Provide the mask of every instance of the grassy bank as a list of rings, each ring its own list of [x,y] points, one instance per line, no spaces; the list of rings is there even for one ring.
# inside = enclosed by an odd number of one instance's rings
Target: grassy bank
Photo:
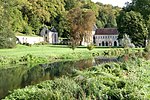
[[[41,63],[54,61],[59,60],[67,60],[71,59],[73,60],[80,59],[84,59],[91,58],[93,55],[94,53],[94,56],[98,56],[105,55],[105,53],[110,56],[116,56],[131,53],[142,49],[131,49],[115,48],[97,47],[90,51],[85,47],[79,47],[74,50],[73,50],[66,45],[32,45],[31,47],[29,46],[21,45],[17,45],[16,48],[10,49],[0,49],[0,65],[5,64],[14,64],[31,63]]]
[[[31,62],[33,63],[37,63],[48,62],[60,59],[83,59],[92,57],[92,53],[97,52],[100,54],[105,50],[109,50],[109,48],[102,48],[100,49],[98,48],[91,51],[89,51],[86,47],[82,48],[77,48],[74,50],[70,49],[68,46],[64,45],[35,45],[31,46],[17,45],[17,47],[13,49],[0,49],[0,64],[8,64],[25,63]]]
[[[128,62],[116,63],[109,63],[94,67],[91,68],[83,71],[76,71],[69,77],[63,77],[59,79],[51,80],[32,86],[29,86],[23,89],[19,89],[12,92],[11,93],[10,95],[5,98],[5,100],[22,99],[27,99],[32,100],[30,99],[43,100],[76,100],[149,100],[150,98],[150,80],[149,82],[150,77],[149,72],[150,74],[150,61],[147,61],[143,59],[138,59],[134,60],[129,60]]]

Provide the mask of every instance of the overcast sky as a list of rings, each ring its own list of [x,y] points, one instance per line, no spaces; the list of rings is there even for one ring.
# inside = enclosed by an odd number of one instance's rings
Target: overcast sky
[[[131,0],[91,0],[94,2],[100,2],[104,4],[113,4],[111,5],[116,6],[123,7],[125,4],[125,2],[131,2]]]

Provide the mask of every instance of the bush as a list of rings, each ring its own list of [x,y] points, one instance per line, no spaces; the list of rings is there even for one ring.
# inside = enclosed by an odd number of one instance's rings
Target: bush
[[[0,49],[5,48],[12,48],[16,46],[16,41],[15,37],[8,37],[0,36]]]
[[[134,60],[123,63],[108,63],[93,67],[83,71],[77,71],[79,70],[74,71],[74,75],[70,78],[66,77],[62,77],[59,79],[51,80],[43,82],[39,84],[33,86],[29,86],[23,89],[19,89],[14,91],[8,96],[4,99],[8,100],[12,100],[17,99],[17,100],[22,99],[35,100],[88,100],[139,100],[149,100],[150,89],[150,85],[149,81],[150,77],[149,73],[150,71],[149,67],[150,65],[150,61],[142,60],[144,59],[140,59],[138,60]]]
[[[144,49],[145,52],[150,52],[150,43],[148,43],[148,44]]]
[[[92,50],[94,49],[94,45],[90,44],[92,45],[89,45],[88,44],[87,49],[91,51]]]

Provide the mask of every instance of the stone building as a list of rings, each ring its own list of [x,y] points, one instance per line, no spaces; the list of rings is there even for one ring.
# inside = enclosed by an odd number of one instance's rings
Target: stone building
[[[44,27],[40,32],[40,36],[16,36],[17,40],[17,43],[24,44],[24,43],[33,44],[43,42],[47,42],[51,44],[57,44],[59,42],[58,39],[58,33],[54,27],[50,30],[46,27]]]
[[[41,30],[40,35],[45,39],[43,40],[51,44],[57,44],[58,42],[58,33],[57,31],[53,26],[50,31],[47,27],[45,27]]]
[[[93,38],[94,44],[96,44],[98,46],[119,46],[119,43],[117,39],[119,34],[118,30],[116,29],[118,28],[104,28],[100,29],[96,29],[95,34],[93,37],[94,39]]]

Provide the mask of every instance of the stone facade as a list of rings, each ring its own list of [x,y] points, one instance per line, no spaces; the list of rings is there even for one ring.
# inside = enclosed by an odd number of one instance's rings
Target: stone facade
[[[22,43],[20,44],[26,43],[33,44],[43,42],[47,42],[51,44],[57,44],[59,42],[58,39],[58,33],[55,28],[53,28],[50,30],[47,28],[45,27],[41,30],[40,35],[41,36],[33,36],[35,37],[27,36],[16,36],[17,40],[17,43]]]
[[[44,42],[44,38],[42,37],[37,37],[23,36],[16,36],[17,40],[17,43],[23,44],[24,43],[34,44],[37,43]]]
[[[102,29],[98,29],[95,31],[95,35],[93,36],[94,40],[94,44],[96,44],[98,46],[119,46],[119,43],[117,39],[119,34],[118,30],[115,28],[104,28]]]
[[[47,28],[45,27],[41,30],[40,35],[45,39],[43,40],[51,44],[57,44],[59,42],[58,39],[58,33],[54,27],[50,30]]]

